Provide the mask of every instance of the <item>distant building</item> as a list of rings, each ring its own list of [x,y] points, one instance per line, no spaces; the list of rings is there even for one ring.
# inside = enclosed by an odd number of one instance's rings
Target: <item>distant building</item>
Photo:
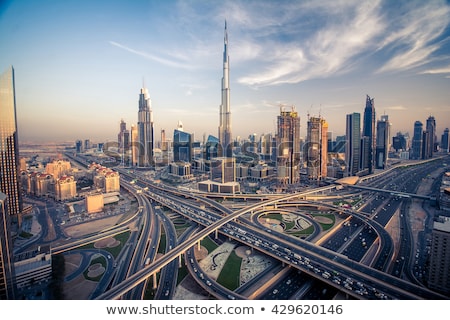
[[[412,145],[411,159],[416,160],[421,159],[422,157],[422,148],[423,130],[423,126],[422,122],[418,121],[415,121],[414,126],[413,134]]]
[[[430,265],[428,275],[428,287],[431,289],[442,293],[448,295],[450,294],[450,217],[439,217],[437,221],[435,221],[433,226],[431,247],[430,254]]]
[[[427,118],[426,125],[426,130],[428,134],[429,138],[426,146],[427,158],[431,158],[433,157],[433,153],[437,151],[435,145],[436,147],[436,121],[434,117],[435,116],[430,116]]]
[[[116,171],[115,171],[110,168],[108,168],[96,163],[92,163],[88,168],[91,172],[91,175],[94,183],[94,187],[101,190],[105,193],[116,192],[120,192],[120,174]]]
[[[367,142],[365,147],[362,149],[363,153],[361,155],[361,170],[368,169],[369,174],[373,173],[374,169],[375,151],[376,139],[375,126],[375,122],[376,118],[374,104],[374,99],[367,95],[366,98],[366,105],[364,111],[363,127],[362,136]]]
[[[448,153],[449,151],[449,144],[450,146],[449,139],[449,128],[446,128],[443,133],[441,137],[441,151],[445,153]]]
[[[191,163],[193,160],[193,139],[192,135],[186,132],[176,129],[175,128],[173,138],[173,162],[184,162]]]
[[[104,206],[104,195],[101,193],[96,193],[92,194],[86,195],[85,200],[85,205],[87,213],[92,214],[90,213],[95,213],[100,212],[103,210]]]
[[[390,145],[390,123],[387,115],[383,115],[379,121],[377,121],[376,137],[375,164],[375,168],[380,169],[384,169],[387,163]]]
[[[277,180],[279,185],[284,186],[294,184],[300,182],[300,118],[293,105],[290,111],[285,111],[282,107],[280,110],[280,114],[277,118]]]
[[[211,180],[221,183],[236,182],[236,164],[234,158],[226,157],[218,157],[211,160]]]
[[[51,175],[57,179],[65,175],[69,175],[71,172],[71,165],[69,161],[65,160],[54,160],[51,162],[47,163],[45,170],[46,173]]]
[[[138,126],[138,144],[139,142],[138,166],[143,167],[148,167],[153,165],[154,131],[153,122],[153,118],[151,106],[151,102],[149,94],[147,88],[141,88],[139,96]]]
[[[62,177],[56,180],[55,183],[55,199],[61,201],[67,200],[75,198],[77,194],[76,189],[76,182],[73,176],[62,176]]]
[[[27,192],[32,195],[39,196],[55,196],[55,179],[52,174],[46,173],[33,172],[28,175],[28,183]]]
[[[307,136],[304,153],[306,158],[307,170],[307,175],[309,180],[321,180],[327,177],[328,144],[328,124],[323,118],[317,117],[309,117],[307,125]]]
[[[131,165],[134,167],[138,165],[139,158],[138,158],[140,150],[139,146],[140,146],[139,142],[138,129],[135,125],[131,125]]]
[[[361,146],[360,113],[353,113],[347,115],[346,122],[346,134],[345,155],[345,159],[347,166],[346,170],[347,176],[354,176],[359,172],[360,164]]]
[[[179,161],[177,162],[173,162],[169,164],[169,174],[179,177],[183,179],[191,179],[193,176],[191,167],[192,167],[190,163],[188,162]]]

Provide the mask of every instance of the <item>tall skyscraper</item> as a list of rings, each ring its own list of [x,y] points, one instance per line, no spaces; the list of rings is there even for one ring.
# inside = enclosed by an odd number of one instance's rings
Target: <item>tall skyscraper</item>
[[[426,147],[427,157],[428,158],[432,158],[433,156],[433,152],[435,151],[436,135],[436,121],[434,117],[435,116],[429,116],[426,122],[426,130],[428,133],[428,139]]]
[[[305,147],[305,151],[307,166],[308,179],[313,180],[319,180],[325,178],[327,175],[327,166],[328,144],[328,124],[322,117],[310,117],[307,124],[307,137]]]
[[[174,162],[183,161],[181,162],[186,162],[190,163],[193,159],[193,149],[192,145],[193,141],[192,135],[188,133],[183,131],[184,130],[175,129],[173,139],[173,154]]]
[[[130,133],[126,128],[126,122],[122,119],[121,118],[120,126],[120,130],[118,134],[118,145],[119,149],[121,152],[130,150],[129,149],[130,141]]]
[[[222,146],[224,152],[224,156],[228,157],[232,157],[232,143],[231,122],[230,99],[229,74],[229,65],[228,44],[227,25],[225,20],[224,42],[223,63],[222,92],[221,102],[220,109],[220,119],[218,131],[219,141]]]
[[[422,122],[418,121],[415,121],[414,126],[412,144],[412,148],[411,159],[417,160],[422,158],[422,148],[423,130],[423,126]]]
[[[388,157],[390,136],[390,124],[387,115],[383,115],[380,120],[377,121],[376,147],[375,154],[376,154],[375,159],[375,167],[378,169],[384,169],[386,165]]]
[[[447,153],[449,152],[449,128],[446,128],[444,131],[444,132],[441,137],[441,148],[442,152]]]
[[[133,124],[130,129],[131,133],[131,165],[134,167],[138,165],[139,157],[139,150],[140,150],[139,146],[140,146],[137,126]]]
[[[1,192],[0,193],[0,300],[9,300],[14,299],[15,295],[14,282],[14,271],[13,248],[10,231],[10,216],[8,212],[8,206],[7,195]]]
[[[280,115],[278,116],[277,127],[277,147],[278,151],[277,158],[277,179],[279,184],[284,185],[293,184],[300,181],[300,176],[299,172],[300,168],[300,118],[293,105],[291,111],[285,111],[282,107],[280,110]]]
[[[374,167],[375,137],[376,139],[375,130],[375,116],[374,99],[366,95],[366,105],[364,110],[363,129],[362,135],[364,139],[368,141],[368,145],[366,142],[366,146],[362,155],[361,170],[368,169],[368,174],[373,173]]]
[[[9,214],[17,217],[20,224],[20,214],[22,210],[22,202],[19,184],[19,170],[20,166],[18,144],[17,119],[16,115],[14,71],[13,67],[11,67],[0,76],[0,191],[7,195],[8,209]]]
[[[347,115],[346,120],[346,136],[345,157],[347,165],[347,175],[352,176],[356,175],[360,170],[361,141],[361,127],[360,113],[353,113]]]
[[[139,153],[138,160],[138,165],[142,167],[147,167],[153,164],[154,133],[152,112],[151,105],[151,101],[148,92],[147,88],[141,88],[139,96],[138,128]]]

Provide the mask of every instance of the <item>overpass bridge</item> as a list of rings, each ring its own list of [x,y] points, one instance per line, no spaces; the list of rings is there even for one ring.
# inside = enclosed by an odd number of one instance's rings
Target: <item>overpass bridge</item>
[[[444,299],[442,296],[427,289],[414,285],[385,273],[371,268],[341,256],[337,253],[317,246],[304,240],[301,245],[296,245],[277,238],[268,234],[261,234],[259,238],[272,243],[277,243],[279,248],[276,252],[280,260],[333,285],[329,280],[321,278],[321,274],[315,274],[305,265],[296,264],[306,261],[301,261],[301,257],[308,257],[308,266],[314,266],[330,271],[339,270],[342,275],[346,274],[358,279],[368,287],[375,288],[382,292],[390,292],[387,294],[395,299]],[[263,201],[239,210],[228,215],[220,216],[217,220],[209,221],[205,228],[189,239],[179,244],[163,256],[104,293],[97,297],[97,299],[118,299],[127,292],[161,270],[165,266],[185,252],[205,237],[226,225],[235,221],[240,216],[257,210],[264,206],[274,204],[280,201],[286,201],[304,196],[303,192],[281,196],[277,199]],[[168,200],[169,203],[165,203],[164,197],[160,195],[161,203],[169,207],[174,206],[173,200]],[[363,298],[353,291],[347,291],[340,285],[338,288],[356,297]],[[257,248],[263,252],[273,256],[269,246],[265,248]],[[180,199],[178,203],[183,203],[184,199]],[[244,241],[242,236],[239,241]],[[158,198],[153,195],[153,199]]]
[[[358,185],[354,185],[348,184],[347,187],[357,189],[367,190],[375,192],[387,193],[391,195],[400,197],[405,198],[415,198],[424,200],[435,201],[436,199],[437,198],[431,196],[421,195],[410,193],[403,192],[392,190],[377,188],[366,186]]]

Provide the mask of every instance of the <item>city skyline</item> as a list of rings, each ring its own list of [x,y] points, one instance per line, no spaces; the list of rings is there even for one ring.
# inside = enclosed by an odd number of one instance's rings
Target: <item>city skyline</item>
[[[324,117],[333,136],[345,134],[345,114],[363,113],[366,94],[374,98],[377,115],[388,114],[392,127],[392,136],[399,131],[412,133],[415,121],[425,122],[429,115],[436,117],[436,134],[439,138],[448,124],[450,94],[447,89],[450,79],[449,36],[450,6],[444,1],[390,3],[381,1],[310,2],[226,1],[221,3],[136,1],[131,3],[107,2],[83,3],[68,1],[63,3],[12,1],[0,6],[0,29],[5,36],[0,41],[2,70],[13,64],[17,75],[16,91],[19,141],[32,141],[89,139],[115,141],[121,118],[130,125],[139,122],[136,115],[137,93],[144,78],[152,103],[155,133],[164,129],[170,133],[181,120],[186,130],[199,139],[205,134],[216,134],[219,123],[221,60],[223,45],[223,22],[227,20],[230,54],[230,78],[233,137],[274,132],[280,105],[295,106],[301,121],[301,136],[306,137],[307,115]]]

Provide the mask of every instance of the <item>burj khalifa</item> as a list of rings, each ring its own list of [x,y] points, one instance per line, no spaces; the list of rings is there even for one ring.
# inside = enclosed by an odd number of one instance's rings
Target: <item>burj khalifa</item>
[[[229,67],[228,44],[227,25],[225,20],[224,41],[223,66],[222,89],[222,98],[220,108],[220,122],[218,130],[219,141],[224,151],[224,156],[228,157],[232,157],[232,146],[231,123],[230,100],[229,73]]]

